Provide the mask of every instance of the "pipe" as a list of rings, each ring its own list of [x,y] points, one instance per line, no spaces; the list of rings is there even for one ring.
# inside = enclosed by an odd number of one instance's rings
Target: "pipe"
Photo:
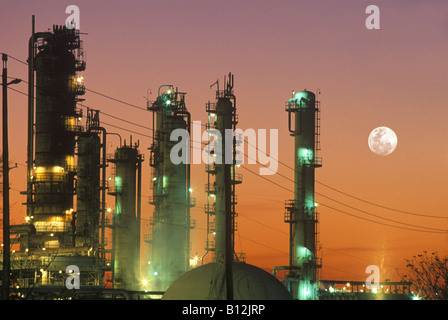
[[[107,132],[105,128],[100,126],[94,126],[89,128],[88,132],[95,130],[102,131],[103,135],[102,152],[102,188],[101,193],[102,191],[101,216],[101,240],[104,246],[105,234],[105,225],[106,203],[106,169],[107,165],[106,163],[107,157],[106,152]],[[105,249],[103,246],[103,251],[101,257],[103,266],[105,264]]]
[[[140,279],[140,258],[141,252],[140,254],[141,240],[141,190],[142,168],[142,164],[141,166],[142,159],[141,155],[138,156],[137,171],[137,270],[136,279]]]
[[[190,190],[191,186],[190,161],[190,156],[186,165],[187,166],[186,171],[186,177],[187,183],[186,190],[187,188],[186,201],[186,214],[187,218],[186,223],[187,223],[186,242],[186,266],[185,270],[189,270],[189,266],[190,244],[190,227],[191,223],[190,210],[191,194]],[[175,112],[176,115],[186,115],[187,119],[187,127],[188,135],[190,138],[190,145],[188,150],[190,151],[191,142],[191,113],[185,110],[181,111]]]

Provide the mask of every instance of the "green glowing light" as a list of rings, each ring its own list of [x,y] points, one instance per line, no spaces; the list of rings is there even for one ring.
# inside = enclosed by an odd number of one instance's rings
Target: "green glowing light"
[[[122,188],[122,178],[117,176],[116,176],[114,180],[115,182],[115,188],[117,192],[121,192]]]

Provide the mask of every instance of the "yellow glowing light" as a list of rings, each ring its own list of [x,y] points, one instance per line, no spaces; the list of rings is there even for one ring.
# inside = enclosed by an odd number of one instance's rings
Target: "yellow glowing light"
[[[29,221],[30,219],[30,217],[28,215],[26,218],[25,216],[25,221]]]
[[[52,172],[55,173],[62,173],[64,172],[64,168],[60,166],[56,166],[52,167]]]
[[[142,281],[142,283],[145,287],[148,283],[148,282],[146,279]]]
[[[43,167],[34,167],[34,170],[36,174],[39,173],[43,173],[47,170]]]

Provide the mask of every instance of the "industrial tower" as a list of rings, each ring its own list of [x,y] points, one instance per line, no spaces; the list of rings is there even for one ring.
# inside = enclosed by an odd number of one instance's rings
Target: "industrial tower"
[[[108,193],[115,196],[115,209],[113,213],[113,243],[112,248],[113,270],[113,287],[119,289],[124,289],[134,291],[139,290],[140,268],[140,232],[141,210],[141,164],[143,160],[143,156],[138,152],[138,143],[132,146],[132,137],[128,146],[125,141],[123,146],[118,147],[113,155],[109,157],[108,161],[114,163],[115,172],[112,178],[113,184],[109,185],[109,189]]]
[[[320,150],[319,142],[320,131],[318,102],[314,93],[305,90],[297,93],[293,92],[293,96],[286,104],[286,110],[288,114],[288,130],[294,138],[294,199],[285,201],[285,222],[290,225],[289,256],[289,266],[277,268],[287,270],[286,284],[294,299],[305,300],[313,300],[318,299],[317,292],[318,271],[321,267],[321,260],[318,255],[319,250],[318,237],[318,222],[317,205],[314,200],[315,168],[321,167],[322,163],[316,153]]]
[[[85,69],[84,53],[78,30],[58,26],[54,26],[52,32],[34,33],[34,16],[33,18],[33,31],[29,43],[29,76],[27,190],[22,193],[27,195],[27,213],[24,224],[11,225],[11,244],[16,245],[11,260],[11,282],[16,284],[11,292],[18,297],[32,298],[34,293],[57,297],[63,295],[62,291],[55,290],[55,285],[65,288],[66,268],[74,265],[80,268],[80,284],[84,286],[102,286],[104,281],[104,264],[105,252],[101,244],[104,239],[99,237],[101,211],[104,211],[104,196],[105,188],[101,186],[101,168],[105,176],[105,166],[101,164],[100,150],[105,151],[105,142],[101,143],[100,134],[103,129],[99,125],[99,114],[88,111],[86,127],[81,124],[82,114],[77,105],[85,91],[82,77],[79,73]]]
[[[28,166],[33,165],[28,183],[28,216],[32,221],[37,233],[42,235],[42,241],[39,246],[49,248],[56,248],[74,245],[74,234],[72,230],[74,219],[75,167],[74,158],[76,137],[82,130],[78,120],[82,117],[81,111],[75,107],[79,96],[85,93],[82,76],[77,73],[84,70],[85,66],[80,59],[83,55],[79,32],[62,27],[54,26],[53,33],[36,34],[34,38],[38,51],[33,60],[33,64],[36,71],[36,91],[35,128],[29,128],[30,133],[35,131],[34,137],[35,141],[34,158],[28,160]],[[51,238],[43,238],[52,234]],[[29,116],[34,116],[32,111]],[[32,152],[29,157],[33,156]]]
[[[234,248],[234,234],[236,230],[236,206],[237,202],[236,185],[242,183],[242,175],[236,173],[237,162],[236,155],[236,145],[242,141],[234,134],[238,120],[236,109],[236,98],[233,92],[234,77],[230,72],[223,91],[219,89],[219,82],[216,94],[216,103],[207,102],[206,109],[208,120],[206,128],[208,133],[208,162],[205,169],[208,174],[208,182],[205,186],[207,197],[207,203],[204,210],[207,215],[207,229],[206,250],[213,252],[213,261],[217,263],[218,268],[223,267],[217,273],[232,279],[231,269],[233,261],[241,262],[245,260],[244,254],[236,254]],[[222,294],[224,281],[217,278],[214,291],[218,295]],[[231,283],[227,283],[226,287],[230,290]]]
[[[153,142],[150,148],[150,165],[153,169],[152,180],[152,195],[149,202],[154,206],[153,216],[150,220],[151,232],[146,239],[151,245],[148,280],[150,291],[164,291],[181,275],[190,269],[190,231],[195,225],[195,221],[190,218],[190,208],[194,206],[195,202],[191,195],[192,190],[190,186],[190,140],[180,142],[171,140],[171,135],[176,129],[184,130],[190,137],[191,117],[185,105],[185,93],[180,92],[171,85],[163,85],[159,88],[157,100],[147,109],[153,112]],[[170,156],[172,148],[179,143],[183,144],[184,156],[184,161],[178,164],[173,163]]]

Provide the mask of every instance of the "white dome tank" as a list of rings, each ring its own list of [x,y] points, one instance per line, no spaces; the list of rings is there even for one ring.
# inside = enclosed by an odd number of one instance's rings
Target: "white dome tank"
[[[234,296],[234,300],[292,300],[291,295],[283,284],[271,274],[255,266],[249,264],[234,262],[232,271],[233,275]],[[210,300],[212,277],[217,269],[217,263],[210,263],[191,270],[185,273],[174,282],[166,291],[162,299],[165,300]]]

